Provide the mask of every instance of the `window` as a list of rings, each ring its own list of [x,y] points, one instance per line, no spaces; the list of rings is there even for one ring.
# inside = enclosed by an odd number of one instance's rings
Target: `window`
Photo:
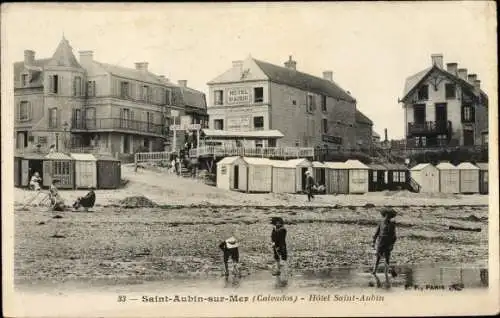
[[[263,130],[264,128],[264,117],[262,116],[258,116],[253,118],[254,129],[257,130]]]
[[[402,172],[399,172],[399,182],[403,183],[406,182],[406,173],[404,171],[400,171]]]
[[[45,136],[38,136],[38,144],[44,145],[47,144],[47,137]]]
[[[424,136],[422,136],[421,139],[422,146],[425,147],[427,144],[427,138]]]
[[[29,83],[28,78],[29,80],[28,74],[22,74],[21,76],[22,86],[24,87],[28,86]]]
[[[445,146],[447,143],[447,136],[442,134],[440,135],[438,135],[437,138],[438,146]]]
[[[214,122],[214,129],[219,130],[224,130],[224,120],[222,119],[215,119]]]
[[[132,125],[131,124],[130,121],[132,117],[131,115],[131,111],[130,110],[125,108],[126,109],[121,109],[120,114],[120,127],[123,128],[127,128]]]
[[[149,87],[144,85],[144,86],[141,87],[141,94],[140,99],[143,101],[149,102]]]
[[[322,95],[321,98],[321,104],[322,110],[323,112],[327,112],[327,97],[324,95]]]
[[[19,105],[18,114],[18,121],[27,121],[31,119],[31,106],[30,102],[26,101],[21,101]]]
[[[94,81],[88,81],[87,84],[87,95],[90,96],[96,96],[96,82]]]
[[[484,145],[488,145],[488,133],[482,133],[482,144]]]
[[[399,182],[399,173],[396,171],[394,171],[393,174],[393,182]]]
[[[295,147],[300,147],[300,140],[296,140],[295,143]]]
[[[322,119],[321,123],[322,131],[323,134],[328,134],[328,120],[326,119]]]
[[[296,105],[296,100],[293,100],[292,103],[294,105]]]
[[[95,129],[96,127],[96,108],[94,107],[89,107],[85,109],[86,128],[89,129]]]
[[[472,107],[470,106],[465,106],[463,109],[463,115],[464,121],[471,121],[472,119],[472,110],[471,112]]]
[[[313,113],[314,111],[314,96],[310,94],[307,95],[306,106],[306,111],[309,113]]]
[[[170,90],[166,89],[165,92],[165,103],[166,105],[170,105],[171,103],[171,94]]]
[[[418,90],[417,96],[418,100],[428,100],[428,85],[422,85]]]
[[[372,181],[375,182],[377,182],[377,172],[375,171],[373,171]]]
[[[452,99],[456,98],[456,87],[454,83],[447,83],[449,84],[445,84],[445,93],[446,99]]]
[[[260,139],[259,139],[255,141],[255,147],[258,148],[263,148],[263,141]]]
[[[127,82],[121,82],[120,90],[120,94],[121,98],[128,98],[130,97],[129,92],[129,83]]]
[[[227,169],[226,165],[222,165],[221,170],[221,175],[225,175],[227,173]]]
[[[256,103],[260,103],[264,101],[263,91],[263,87],[255,87],[254,90],[254,102]]]
[[[57,128],[58,126],[58,109],[56,108],[52,108],[50,109],[49,110],[49,128]]]
[[[75,77],[73,83],[73,96],[81,96],[81,77]]]
[[[276,139],[271,139],[269,140],[268,141],[268,147],[274,148],[275,146],[276,148],[277,142],[276,144]]]
[[[58,92],[59,80],[58,75],[49,75],[49,92],[52,93],[57,94]]]
[[[420,146],[420,137],[415,137],[415,146],[418,147]]]
[[[215,90],[214,93],[214,104],[217,105],[223,105],[223,91],[221,90]]]

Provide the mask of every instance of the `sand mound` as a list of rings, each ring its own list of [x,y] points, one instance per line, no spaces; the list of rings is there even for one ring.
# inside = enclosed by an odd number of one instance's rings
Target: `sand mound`
[[[132,197],[128,197],[120,201],[120,205],[126,208],[142,208],[155,207],[158,205],[149,199],[143,196],[134,196]]]

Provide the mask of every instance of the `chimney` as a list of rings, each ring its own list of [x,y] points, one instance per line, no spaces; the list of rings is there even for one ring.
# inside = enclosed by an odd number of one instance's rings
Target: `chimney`
[[[475,80],[477,80],[477,75],[475,74],[469,74],[467,78],[467,79],[470,84],[474,84]]]
[[[431,57],[432,61],[432,65],[435,65],[440,68],[443,68],[443,54],[432,54]]]
[[[457,63],[448,63],[446,64],[447,66],[447,71],[452,74],[454,75],[458,75],[457,71],[458,65]]]
[[[458,70],[458,74],[459,78],[461,78],[463,80],[467,81],[467,69],[465,68],[461,68],[459,69]]]
[[[25,50],[24,53],[24,64],[28,65],[32,65],[34,64],[35,56],[35,52],[32,50]]]
[[[80,56],[80,63],[83,67],[87,67],[90,66],[93,61],[93,51],[81,51],[79,52]]]
[[[178,85],[182,87],[187,87],[187,80],[178,80]]]
[[[333,72],[331,71],[324,71],[323,74],[323,79],[327,80],[332,82],[333,80]]]
[[[388,141],[388,135],[387,128],[384,129],[385,141]]]
[[[139,62],[135,63],[135,67],[137,71],[138,70],[146,72],[148,71],[148,62]]]
[[[481,81],[479,80],[474,80],[474,83],[473,84],[475,88],[479,90],[480,89],[480,85]]]
[[[284,63],[284,66],[287,68],[291,69],[296,70],[296,68],[297,62],[293,60],[291,54],[289,57],[289,60]]]

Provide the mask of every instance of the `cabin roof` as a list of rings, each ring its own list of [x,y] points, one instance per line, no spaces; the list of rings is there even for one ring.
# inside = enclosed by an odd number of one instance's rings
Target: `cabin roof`
[[[463,162],[458,165],[457,166],[458,169],[465,170],[479,170],[480,168],[473,164],[469,162]]]
[[[456,170],[457,168],[457,167],[448,162],[440,162],[437,166],[436,164],[436,168],[440,170]]]
[[[368,169],[370,168],[361,162],[362,161],[356,160],[347,160],[345,163],[349,170],[350,169]]]

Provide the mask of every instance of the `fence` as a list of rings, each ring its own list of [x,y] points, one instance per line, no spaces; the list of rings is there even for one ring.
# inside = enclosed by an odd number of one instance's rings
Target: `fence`
[[[285,158],[300,158],[307,157],[314,158],[314,148],[284,147],[286,148],[270,147],[255,147],[251,148],[241,147],[213,146],[203,146],[198,148],[192,149],[188,152],[190,157],[223,156],[240,156],[255,157],[272,158],[276,157]]]

